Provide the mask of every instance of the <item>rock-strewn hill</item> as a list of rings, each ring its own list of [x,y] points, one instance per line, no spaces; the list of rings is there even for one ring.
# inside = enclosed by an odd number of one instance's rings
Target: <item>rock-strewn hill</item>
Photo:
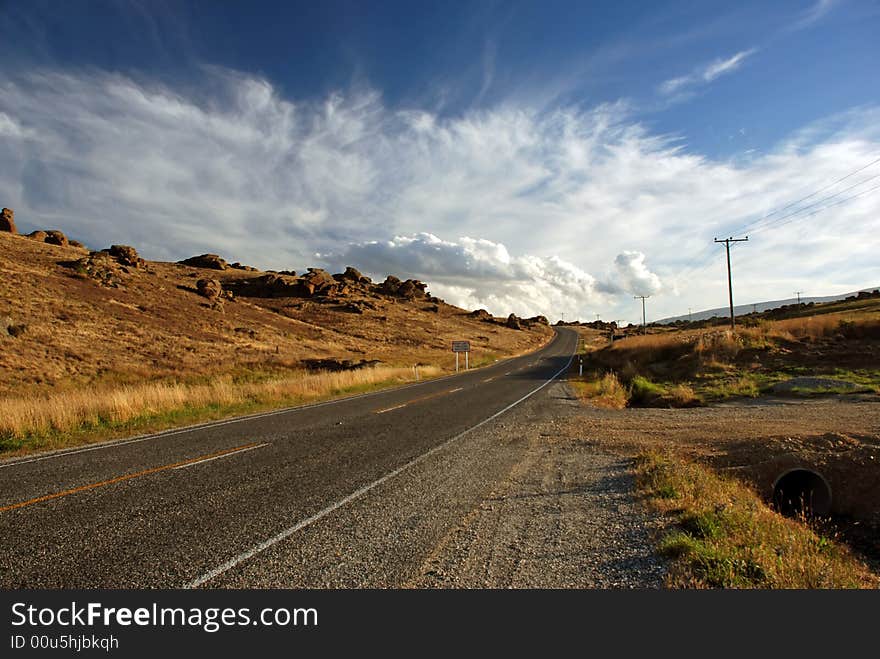
[[[450,350],[451,340],[470,340],[474,364],[533,349],[549,339],[553,333],[541,318],[515,323],[481,313],[476,316],[430,295],[424,283],[391,276],[376,284],[352,267],[337,275],[312,267],[304,273],[264,272],[208,254],[175,263],[145,261],[132,246],[114,245],[100,251],[90,251],[69,240],[58,230],[22,236],[0,231],[0,395],[20,394],[90,383],[123,383],[170,377],[188,378],[225,373],[243,374],[266,370],[382,362],[397,365],[428,363],[448,367],[455,361]]]

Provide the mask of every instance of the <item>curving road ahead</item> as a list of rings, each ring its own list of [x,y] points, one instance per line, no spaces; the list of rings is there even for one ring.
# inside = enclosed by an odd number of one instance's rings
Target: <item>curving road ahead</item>
[[[565,371],[577,346],[577,334],[559,327],[555,339],[540,351],[463,374],[348,399],[219,422],[149,436],[0,463],[0,588],[363,587],[406,585],[446,532],[482,498],[507,467],[494,449],[506,412],[527,398],[547,395],[545,385]]]

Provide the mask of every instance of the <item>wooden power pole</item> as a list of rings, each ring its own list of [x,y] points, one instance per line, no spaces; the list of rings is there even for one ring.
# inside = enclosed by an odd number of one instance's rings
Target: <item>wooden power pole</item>
[[[643,334],[647,334],[646,325],[646,319],[645,300],[651,296],[637,295],[633,299],[641,299],[643,308]]]
[[[730,237],[725,239],[714,239],[714,243],[724,243],[726,248],[727,262],[729,296],[730,318],[731,329],[735,329],[735,319],[732,286],[732,279],[730,255],[730,242],[743,242],[748,241],[748,236],[738,239]]]

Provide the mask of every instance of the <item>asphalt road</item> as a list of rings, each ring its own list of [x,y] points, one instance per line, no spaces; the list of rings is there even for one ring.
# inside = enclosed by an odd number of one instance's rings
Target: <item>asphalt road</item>
[[[446,531],[460,519],[506,467],[493,457],[492,443],[483,436],[491,426],[497,435],[507,411],[527,397],[547,396],[546,384],[565,370],[578,343],[575,332],[558,328],[556,338],[540,351],[463,374],[388,391],[68,451],[0,462],[0,588],[356,587],[405,585]]]

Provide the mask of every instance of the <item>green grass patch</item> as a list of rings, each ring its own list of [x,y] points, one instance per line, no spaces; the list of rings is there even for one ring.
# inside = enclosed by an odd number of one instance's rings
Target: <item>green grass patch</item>
[[[783,517],[764,504],[754,492],[739,481],[722,477],[703,466],[666,455],[652,453],[641,455],[637,461],[637,481],[639,490],[671,520],[671,526],[658,540],[658,552],[671,560],[667,581],[670,587],[697,588],[874,588],[880,586],[880,579],[850,553],[846,547],[818,533],[804,522]]]

